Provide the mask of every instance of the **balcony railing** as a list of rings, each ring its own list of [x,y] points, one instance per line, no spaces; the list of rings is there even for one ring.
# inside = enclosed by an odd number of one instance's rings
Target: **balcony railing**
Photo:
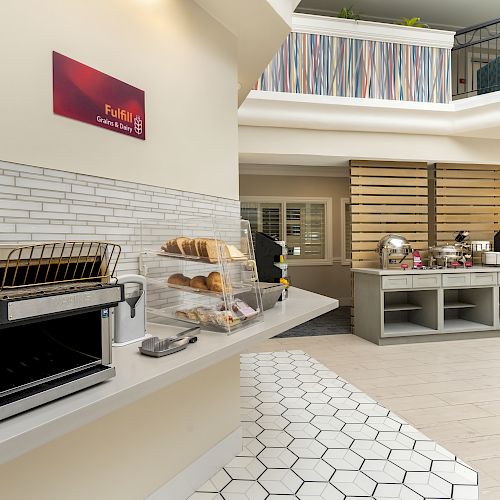
[[[295,15],[293,21],[293,30],[256,84],[257,90],[362,98],[387,99],[409,101],[444,103],[451,101],[451,48],[453,44],[453,33],[419,28],[412,28],[387,24],[303,15]]]
[[[492,92],[500,90],[500,18],[458,31],[455,36],[455,41],[452,53],[453,87],[453,98],[458,99]]]

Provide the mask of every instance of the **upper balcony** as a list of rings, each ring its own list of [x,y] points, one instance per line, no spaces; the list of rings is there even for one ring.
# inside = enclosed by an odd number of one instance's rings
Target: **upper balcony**
[[[294,14],[291,32],[258,81],[239,111],[240,141],[244,148],[250,134],[257,134],[255,127],[281,129],[366,132],[494,139],[500,138],[500,91],[500,63],[499,53],[500,20],[457,32],[404,26],[368,21],[358,21],[304,14]]]
[[[352,20],[302,14],[294,14],[292,22],[292,30],[256,84],[255,90],[343,97],[382,99],[419,102],[448,103],[453,99],[476,96],[500,90],[500,18],[454,32],[433,29],[415,28],[385,23]]]
[[[294,14],[292,22],[292,31],[257,83],[256,90],[344,97],[439,103],[449,103],[452,97],[451,51],[454,44],[454,32],[366,21],[361,21],[303,14]]]
[[[457,31],[455,37],[455,42],[452,54],[452,91],[454,100],[500,91],[500,18],[488,22],[479,24]]]

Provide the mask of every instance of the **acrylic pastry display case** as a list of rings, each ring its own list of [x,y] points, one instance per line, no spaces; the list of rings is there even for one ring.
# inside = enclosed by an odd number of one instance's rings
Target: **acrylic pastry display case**
[[[162,323],[175,319],[182,322],[199,325],[203,329],[231,333],[262,319],[263,309],[249,222],[245,220],[204,217],[206,218],[188,218],[161,224],[148,222],[141,223],[141,243],[140,266],[141,272],[147,279],[147,310],[149,322]],[[243,298],[252,296],[251,307]]]

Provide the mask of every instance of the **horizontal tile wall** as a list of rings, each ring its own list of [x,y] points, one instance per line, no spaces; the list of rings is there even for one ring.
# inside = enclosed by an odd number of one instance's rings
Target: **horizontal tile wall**
[[[120,244],[123,250],[118,272],[137,272],[140,247],[140,231],[139,222],[143,220],[164,222],[185,217],[215,216],[240,218],[239,201],[153,186],[4,162],[0,162],[0,243],[19,243],[35,241],[74,240],[104,240]]]

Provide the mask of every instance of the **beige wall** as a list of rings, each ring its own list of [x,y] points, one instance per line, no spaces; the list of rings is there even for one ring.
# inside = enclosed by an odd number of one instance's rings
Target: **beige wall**
[[[308,290],[339,299],[344,303],[351,298],[351,285],[350,266],[341,265],[340,259],[341,253],[341,198],[349,197],[349,177],[318,177],[296,176],[248,175],[240,175],[240,196],[268,196],[327,197],[332,198],[332,211],[333,265],[326,266],[290,266],[289,272],[293,285]]]
[[[144,183],[238,199],[237,151],[237,70],[235,37],[220,25],[192,0],[169,0],[155,1],[133,0],[18,0],[1,2],[0,59],[3,65],[0,86],[0,159],[14,162]],[[144,90],[146,102],[146,142],[53,114],[52,107],[52,50],[57,51]]]
[[[79,500],[100,499],[139,500],[147,497],[240,426],[239,403],[239,355],[229,359],[108,415],[76,431],[71,432],[0,467],[0,498],[7,500]]]

